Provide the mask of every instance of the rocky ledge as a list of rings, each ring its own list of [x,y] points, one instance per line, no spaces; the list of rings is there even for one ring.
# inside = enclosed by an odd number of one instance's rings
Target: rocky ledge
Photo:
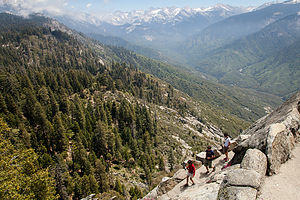
[[[184,171],[178,172],[176,176],[168,179],[172,184],[168,188],[168,180],[160,184],[152,193],[156,195],[148,195],[143,199],[170,199],[217,200],[256,200],[266,175],[272,175],[278,173],[280,166],[290,158],[295,144],[299,140],[300,130],[300,91],[299,91],[277,109],[268,115],[260,119],[241,135],[235,139],[237,145],[233,150],[235,154],[230,162],[230,167],[222,170],[219,168],[213,173],[207,176],[202,177],[203,172],[203,168],[198,169],[198,174],[195,178],[197,184],[184,190],[183,186],[185,182],[184,177]],[[217,162],[222,163],[222,159],[220,158],[215,161],[218,166]],[[197,178],[200,173],[200,179]],[[178,174],[181,174],[179,179]]]

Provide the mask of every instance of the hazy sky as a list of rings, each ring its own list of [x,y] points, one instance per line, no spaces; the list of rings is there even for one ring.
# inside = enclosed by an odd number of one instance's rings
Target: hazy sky
[[[178,7],[186,7],[197,8],[208,7],[217,4],[226,4],[236,6],[258,6],[271,1],[269,0],[0,0],[0,5],[4,3],[14,5],[18,5],[26,9],[36,10],[34,11],[47,10],[53,12],[59,13],[63,13],[68,10],[72,12],[81,11],[93,13],[108,12],[119,10],[125,11],[136,10],[161,7],[169,7],[173,6]]]

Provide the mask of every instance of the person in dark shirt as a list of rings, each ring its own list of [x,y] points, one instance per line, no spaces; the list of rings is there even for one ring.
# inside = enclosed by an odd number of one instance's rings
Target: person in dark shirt
[[[189,177],[192,183],[192,185],[196,185],[195,184],[193,180],[194,175],[195,177],[195,167],[192,161],[190,159],[188,162],[187,171],[188,169],[187,176],[187,182],[185,186],[188,186]]]
[[[212,161],[215,157],[215,155],[212,149],[211,150],[211,146],[208,146],[206,152],[206,156],[204,164],[205,166],[207,171],[205,172],[208,173],[209,173],[209,168],[213,168],[212,172],[213,171],[215,171],[215,166],[212,165]]]

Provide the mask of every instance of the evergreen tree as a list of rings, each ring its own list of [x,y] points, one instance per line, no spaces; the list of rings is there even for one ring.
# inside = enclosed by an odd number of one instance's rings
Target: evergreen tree
[[[123,193],[122,185],[121,184],[119,179],[117,178],[115,182],[114,190],[121,194]]]
[[[99,190],[101,193],[106,192],[109,188],[109,183],[107,174],[105,170],[105,166],[104,166],[102,158],[101,160],[97,159],[95,165],[95,177],[97,182],[99,186]]]
[[[3,113],[7,113],[8,111],[7,106],[3,97],[1,93],[0,94],[0,113],[3,112]]]
[[[93,143],[93,149],[98,157],[103,156],[105,156],[107,151],[107,139],[106,141],[107,135],[107,128],[105,124],[101,121],[98,121],[96,125],[95,134],[92,141]]]
[[[68,140],[66,136],[66,131],[62,123],[61,116],[60,118],[60,113],[57,113],[54,117],[53,121],[54,133],[52,136],[51,141],[52,146],[53,144],[53,149],[58,152],[61,152],[65,150],[68,144]]]

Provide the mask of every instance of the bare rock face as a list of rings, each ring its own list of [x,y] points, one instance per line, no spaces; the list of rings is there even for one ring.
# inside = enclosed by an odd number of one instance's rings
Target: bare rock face
[[[248,149],[257,149],[261,151],[267,155],[268,166],[267,171],[268,174],[271,175],[278,172],[280,165],[286,161],[290,156],[298,133],[300,128],[300,114],[298,109],[300,100],[300,91],[297,93],[287,101],[281,105],[278,109],[266,116],[260,119],[249,128],[244,134],[250,136],[237,145],[238,146],[234,149],[235,155],[232,160],[232,164],[238,164],[242,162],[242,160]]]
[[[255,200],[257,195],[257,190],[250,187],[242,187],[230,186],[232,187],[228,187],[222,188],[220,189],[218,195],[218,200]]]
[[[266,175],[267,165],[267,159],[266,155],[259,150],[257,149],[248,149],[243,159],[241,164],[241,168],[246,169],[250,169],[254,170],[261,175],[261,177],[265,176]]]

